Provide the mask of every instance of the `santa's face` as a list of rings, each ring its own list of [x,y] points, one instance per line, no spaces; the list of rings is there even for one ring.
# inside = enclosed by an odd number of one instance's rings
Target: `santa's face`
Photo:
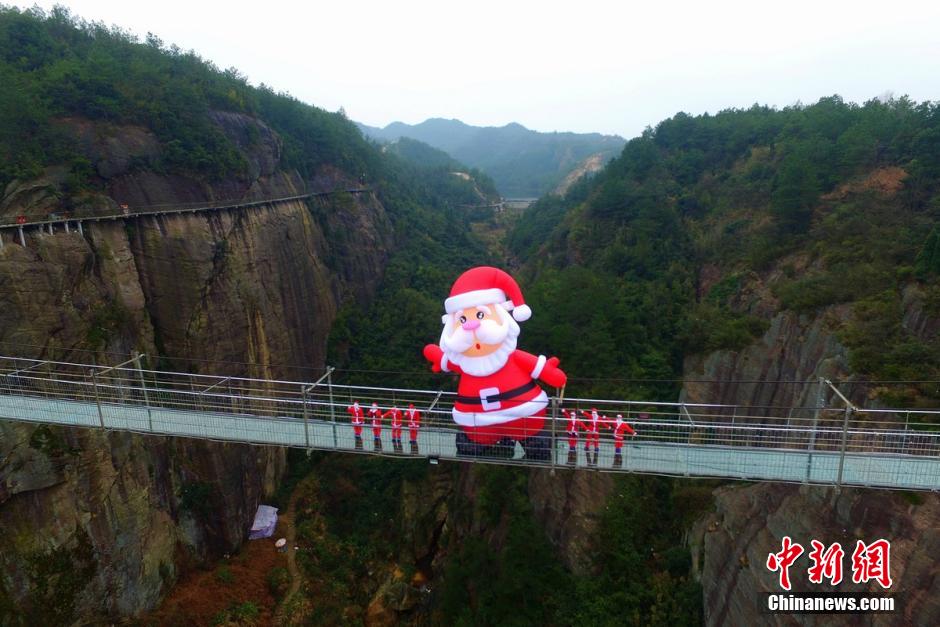
[[[468,373],[478,375],[494,372],[504,365],[507,358],[514,348],[520,330],[518,324],[501,305],[496,304],[465,308],[445,317],[440,345],[450,361],[459,365]]]
[[[448,343],[451,349],[468,357],[479,357],[491,354],[501,346],[509,332],[509,325],[503,322],[493,306],[479,306],[466,308],[454,314],[450,323],[451,327]]]

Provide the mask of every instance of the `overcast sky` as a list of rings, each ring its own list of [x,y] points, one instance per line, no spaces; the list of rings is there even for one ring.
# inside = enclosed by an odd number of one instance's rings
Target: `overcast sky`
[[[536,130],[616,133],[629,138],[679,111],[695,114],[760,103],[781,107],[837,93],[859,103],[888,92],[921,100],[940,100],[940,2],[884,1],[829,2],[822,0],[669,2],[665,0],[602,2],[592,0],[492,1],[330,0],[244,2],[97,0],[72,0],[36,3],[44,9],[62,3],[82,18],[116,25],[144,37],[149,30],[167,43],[193,50],[222,68],[235,66],[255,85],[262,82],[330,111],[343,107],[350,118],[378,127],[397,120],[415,124],[429,117],[457,118],[471,124],[499,126],[514,121]]]

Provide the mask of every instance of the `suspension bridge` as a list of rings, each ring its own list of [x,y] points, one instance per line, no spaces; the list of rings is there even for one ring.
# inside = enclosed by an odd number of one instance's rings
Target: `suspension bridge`
[[[122,205],[117,209],[91,215],[73,215],[69,213],[54,213],[37,220],[31,220],[24,216],[17,216],[14,222],[0,223],[0,249],[3,249],[3,234],[10,231],[12,241],[17,242],[22,246],[26,246],[26,233],[32,232],[38,235],[55,235],[56,229],[67,234],[72,232],[84,235],[83,223],[122,220],[145,217],[230,210],[242,210],[261,207],[267,205],[333,195],[340,193],[356,194],[372,192],[370,187],[355,187],[321,191],[306,192],[302,194],[257,200],[221,200],[191,203],[177,203],[135,206]]]
[[[472,457],[458,455],[456,440],[458,430],[450,417],[455,395],[449,391],[337,384],[330,368],[317,381],[305,382],[162,371],[142,367],[141,356],[111,367],[97,365],[0,356],[0,419],[169,437],[180,437],[409,458],[427,458],[431,463],[453,460],[558,469],[581,468],[598,471],[913,490],[940,491],[940,410],[868,409],[855,406],[828,381],[820,380],[816,408],[753,407],[713,404],[551,397],[546,432],[550,454],[543,459],[528,459],[522,446],[497,447]],[[583,437],[571,451],[561,410],[594,408],[609,417],[620,413],[637,429],[618,455],[610,436],[602,436],[599,449],[583,449]],[[423,414],[416,443],[403,446],[400,439],[393,441],[388,421],[384,422],[379,439],[373,440],[367,418],[364,440],[356,438],[346,410],[356,400],[366,409],[374,402],[383,410],[412,404]]]

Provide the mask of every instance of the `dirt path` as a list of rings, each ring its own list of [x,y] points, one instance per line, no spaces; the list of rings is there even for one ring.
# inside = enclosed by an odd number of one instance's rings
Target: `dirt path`
[[[283,599],[278,606],[272,623],[277,626],[286,624],[284,614],[286,609],[291,605],[290,601],[300,590],[302,583],[302,576],[296,561],[296,527],[295,522],[296,506],[301,490],[295,489],[290,498],[286,513],[279,517],[284,526],[284,536],[287,541],[287,568],[291,578],[290,586]]]

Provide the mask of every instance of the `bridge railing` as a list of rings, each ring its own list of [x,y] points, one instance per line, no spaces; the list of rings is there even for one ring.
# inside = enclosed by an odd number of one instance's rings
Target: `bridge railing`
[[[234,421],[241,415],[283,420],[328,422],[348,428],[350,418],[345,409],[357,400],[366,412],[374,402],[384,411],[393,406],[404,409],[412,402],[422,414],[422,428],[455,431],[451,413],[455,399],[454,392],[371,386],[352,386],[333,383],[327,373],[319,383],[164,371],[144,368],[134,360],[114,367],[0,357],[0,393],[32,398],[82,401],[96,404],[101,425],[112,424],[129,407],[152,408],[216,414],[219,421]],[[940,456],[940,412],[927,410],[855,409],[848,418],[843,407],[800,408],[568,398],[563,401],[564,409],[589,410],[594,406],[607,418],[621,413],[638,434],[629,442],[696,447],[727,447],[745,450],[771,450],[887,456]],[[546,431],[553,447],[567,447],[567,419],[553,411],[555,398],[550,400]],[[603,441],[611,441],[610,430],[602,430]],[[586,443],[582,432],[577,441],[579,447]],[[389,419],[384,419],[382,428],[389,429]]]
[[[356,187],[330,190],[312,191],[287,196],[258,199],[247,198],[233,199],[220,199],[205,201],[162,203],[153,203],[145,205],[123,206],[115,208],[107,207],[103,212],[90,209],[79,210],[72,212],[54,213],[30,219],[29,215],[22,215],[12,222],[5,222],[8,218],[0,217],[0,230],[65,224],[74,222],[107,220],[146,216],[228,209],[242,209],[274,203],[294,201],[314,197],[345,193],[355,194],[372,191],[367,187]]]

